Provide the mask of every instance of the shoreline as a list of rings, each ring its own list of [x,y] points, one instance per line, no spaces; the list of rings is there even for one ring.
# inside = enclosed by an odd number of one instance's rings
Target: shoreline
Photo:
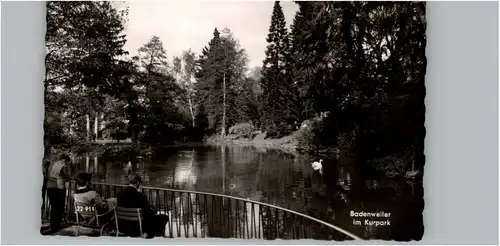
[[[212,137],[206,140],[206,144],[211,145],[218,145],[225,144],[223,145],[245,146],[253,146],[251,147],[270,149],[279,150],[289,154],[297,155],[302,153],[297,149],[297,144],[295,138],[291,135],[276,139],[257,139],[239,138],[235,138],[235,135],[229,135],[224,138],[218,138]]]
[[[180,147],[192,147],[215,146],[227,145],[228,146],[247,146],[270,150],[278,150],[288,154],[296,156],[301,155],[306,155],[309,154],[301,151],[297,148],[297,141],[294,134],[280,138],[269,138],[257,137],[253,139],[243,138],[236,135],[229,135],[224,138],[213,136],[206,139],[200,142],[177,142],[171,145],[157,146],[161,148]],[[132,143],[97,143],[86,143],[79,145],[63,146],[64,151],[69,151],[79,153],[85,153],[102,154],[107,152],[112,155],[120,153],[122,151],[127,151],[130,147]],[[410,181],[419,181],[422,177],[422,172],[417,170],[413,171],[409,170],[399,172],[395,175],[390,175],[386,170],[379,170],[380,172],[385,174],[388,178],[392,177],[393,178],[398,177]],[[151,146],[143,144],[139,144],[140,152],[147,155],[151,150]],[[330,153],[318,152],[317,155],[328,157]]]

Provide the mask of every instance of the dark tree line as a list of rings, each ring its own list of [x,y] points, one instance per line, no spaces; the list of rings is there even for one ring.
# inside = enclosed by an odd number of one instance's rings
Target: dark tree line
[[[117,11],[110,2],[47,2],[47,30],[46,37],[47,45],[45,89],[46,110],[45,131],[45,145],[72,144],[80,144],[99,139],[130,139],[135,146],[140,142],[151,144],[172,144],[179,141],[200,141],[206,135],[215,133],[225,135],[228,128],[238,123],[259,120],[258,103],[258,77],[247,75],[247,55],[229,29],[225,29],[222,37],[216,28],[213,38],[199,57],[190,50],[184,51],[182,57],[174,57],[170,66],[167,53],[159,37],[154,36],[137,51],[138,55],[129,59],[125,56],[129,53],[123,49],[127,38],[123,33],[128,14],[127,10]]]
[[[426,59],[425,54],[426,37],[425,2],[304,2],[300,1],[290,33],[286,32],[283,15],[279,2],[275,3],[268,42],[267,58],[264,62],[262,83],[264,102],[262,115],[264,127],[272,131],[280,124],[292,125],[297,120],[301,122],[307,120],[309,126],[299,139],[301,148],[305,150],[323,150],[353,154],[363,161],[373,163],[378,167],[398,170],[407,168],[411,164],[423,165],[424,113]],[[278,135],[290,134],[293,128],[279,127]]]
[[[138,50],[138,56],[128,60],[124,57],[129,53],[123,49],[127,38],[123,35],[124,25],[127,20],[127,10],[119,11],[114,8],[111,2],[47,2],[47,24],[46,41],[47,45],[45,91],[46,118],[45,123],[45,145],[72,144],[81,144],[94,139],[109,137],[117,139],[130,138],[134,144],[139,142],[168,144],[178,139],[184,129],[185,117],[179,110],[182,105],[180,97],[185,94],[182,87],[178,85],[167,69],[166,52],[158,37],[152,37],[150,41]]]

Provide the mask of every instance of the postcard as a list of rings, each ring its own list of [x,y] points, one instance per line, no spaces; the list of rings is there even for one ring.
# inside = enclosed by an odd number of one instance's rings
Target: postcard
[[[46,3],[47,17],[44,90],[45,106],[41,231],[43,235],[162,238],[228,238],[269,240],[278,239],[294,240],[307,239],[343,241],[348,240],[387,240],[404,241],[421,240],[424,230],[422,213],[424,208],[423,187],[425,122],[426,26],[426,2],[292,1],[51,1]]]

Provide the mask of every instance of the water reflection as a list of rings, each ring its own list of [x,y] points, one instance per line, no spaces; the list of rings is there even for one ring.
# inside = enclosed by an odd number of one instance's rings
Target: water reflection
[[[79,171],[88,171],[93,173],[93,181],[115,184],[126,184],[126,177],[130,170],[136,170],[144,177],[144,186],[149,186],[201,191],[231,195],[272,204],[310,215],[338,226],[362,237],[373,238],[408,240],[421,238],[423,231],[422,227],[423,191],[421,184],[402,180],[391,180],[374,176],[359,163],[355,163],[348,158],[338,160],[324,160],[323,175],[311,169],[310,164],[314,159],[305,155],[295,156],[276,150],[257,149],[249,146],[240,147],[218,146],[217,147],[169,148],[158,150],[149,158],[140,158],[134,167],[127,159],[84,155],[75,158],[75,163],[70,169],[74,176]],[[373,212],[384,211],[392,213],[390,226],[380,227],[353,225],[353,219],[350,215],[350,210]],[[181,213],[186,212],[185,204],[179,207]],[[215,200],[206,202],[210,203],[225,202]]]

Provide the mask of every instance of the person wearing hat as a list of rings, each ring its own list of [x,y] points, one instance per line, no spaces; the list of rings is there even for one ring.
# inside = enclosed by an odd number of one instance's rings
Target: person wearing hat
[[[144,231],[147,235],[147,238],[153,238],[155,234],[162,235],[164,232],[166,223],[168,222],[168,216],[164,215],[155,215],[155,212],[149,203],[147,197],[143,193],[139,192],[139,188],[143,179],[136,173],[131,173],[128,177],[129,186],[117,194],[117,206],[127,208],[142,208]],[[136,237],[140,237],[137,225],[129,221],[120,221],[119,224],[120,232],[124,233],[127,236]]]

